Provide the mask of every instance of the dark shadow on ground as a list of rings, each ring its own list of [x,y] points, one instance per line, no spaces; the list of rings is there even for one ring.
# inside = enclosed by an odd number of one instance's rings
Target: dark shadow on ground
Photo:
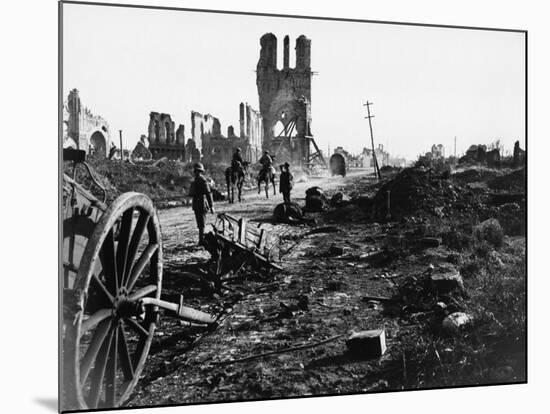
[[[331,355],[313,360],[306,365],[304,369],[311,369],[323,367],[344,365],[347,364],[363,363],[367,363],[376,359],[376,358],[367,359],[363,358],[359,358],[349,354],[350,353],[342,353],[344,354]]]

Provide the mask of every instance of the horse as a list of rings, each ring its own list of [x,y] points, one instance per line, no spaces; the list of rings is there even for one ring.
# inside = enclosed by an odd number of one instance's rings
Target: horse
[[[268,188],[270,182],[273,186],[273,193],[274,197],[276,194],[275,177],[275,173],[273,167],[269,166],[271,167],[267,167],[262,168],[259,174],[257,179],[258,185],[258,194],[260,194],[261,190],[260,186],[263,181],[265,184],[265,188],[266,198],[269,198],[269,193]]]
[[[240,167],[233,165],[229,166],[225,171],[226,185],[227,183],[228,203],[234,203],[235,187],[237,188],[238,200],[240,203],[242,200],[242,188],[244,183],[248,168],[250,162],[244,161]]]

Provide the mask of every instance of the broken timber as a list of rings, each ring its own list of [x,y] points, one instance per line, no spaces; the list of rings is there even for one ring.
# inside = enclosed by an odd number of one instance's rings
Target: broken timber
[[[266,230],[252,226],[244,218],[238,219],[224,213],[220,213],[217,218],[214,228],[214,236],[217,240],[218,244],[222,244],[235,253],[246,253],[253,257],[260,265],[273,268],[282,271],[282,267],[272,262],[270,257],[272,247],[268,245],[268,235]]]

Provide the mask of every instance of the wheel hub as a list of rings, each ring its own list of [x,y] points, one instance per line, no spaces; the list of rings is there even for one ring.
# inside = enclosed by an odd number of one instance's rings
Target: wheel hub
[[[126,288],[122,287],[119,290],[115,298],[113,305],[113,316],[117,319],[128,318],[133,316],[137,317],[143,314],[145,310],[141,301],[133,301],[129,299],[127,293]]]

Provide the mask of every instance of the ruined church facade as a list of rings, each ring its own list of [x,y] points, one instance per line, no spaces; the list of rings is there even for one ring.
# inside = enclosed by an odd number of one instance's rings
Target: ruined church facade
[[[263,121],[263,148],[272,152],[279,161],[288,161],[294,164],[302,165],[309,164],[315,154],[311,150],[311,145],[315,145],[311,132],[311,40],[302,35],[297,38],[295,47],[296,59],[294,68],[289,67],[289,56],[290,40],[288,34],[284,39],[283,69],[277,69],[277,37],[270,32],[262,36],[260,40],[260,55],[257,67],[257,85],[260,107],[260,111]]]

